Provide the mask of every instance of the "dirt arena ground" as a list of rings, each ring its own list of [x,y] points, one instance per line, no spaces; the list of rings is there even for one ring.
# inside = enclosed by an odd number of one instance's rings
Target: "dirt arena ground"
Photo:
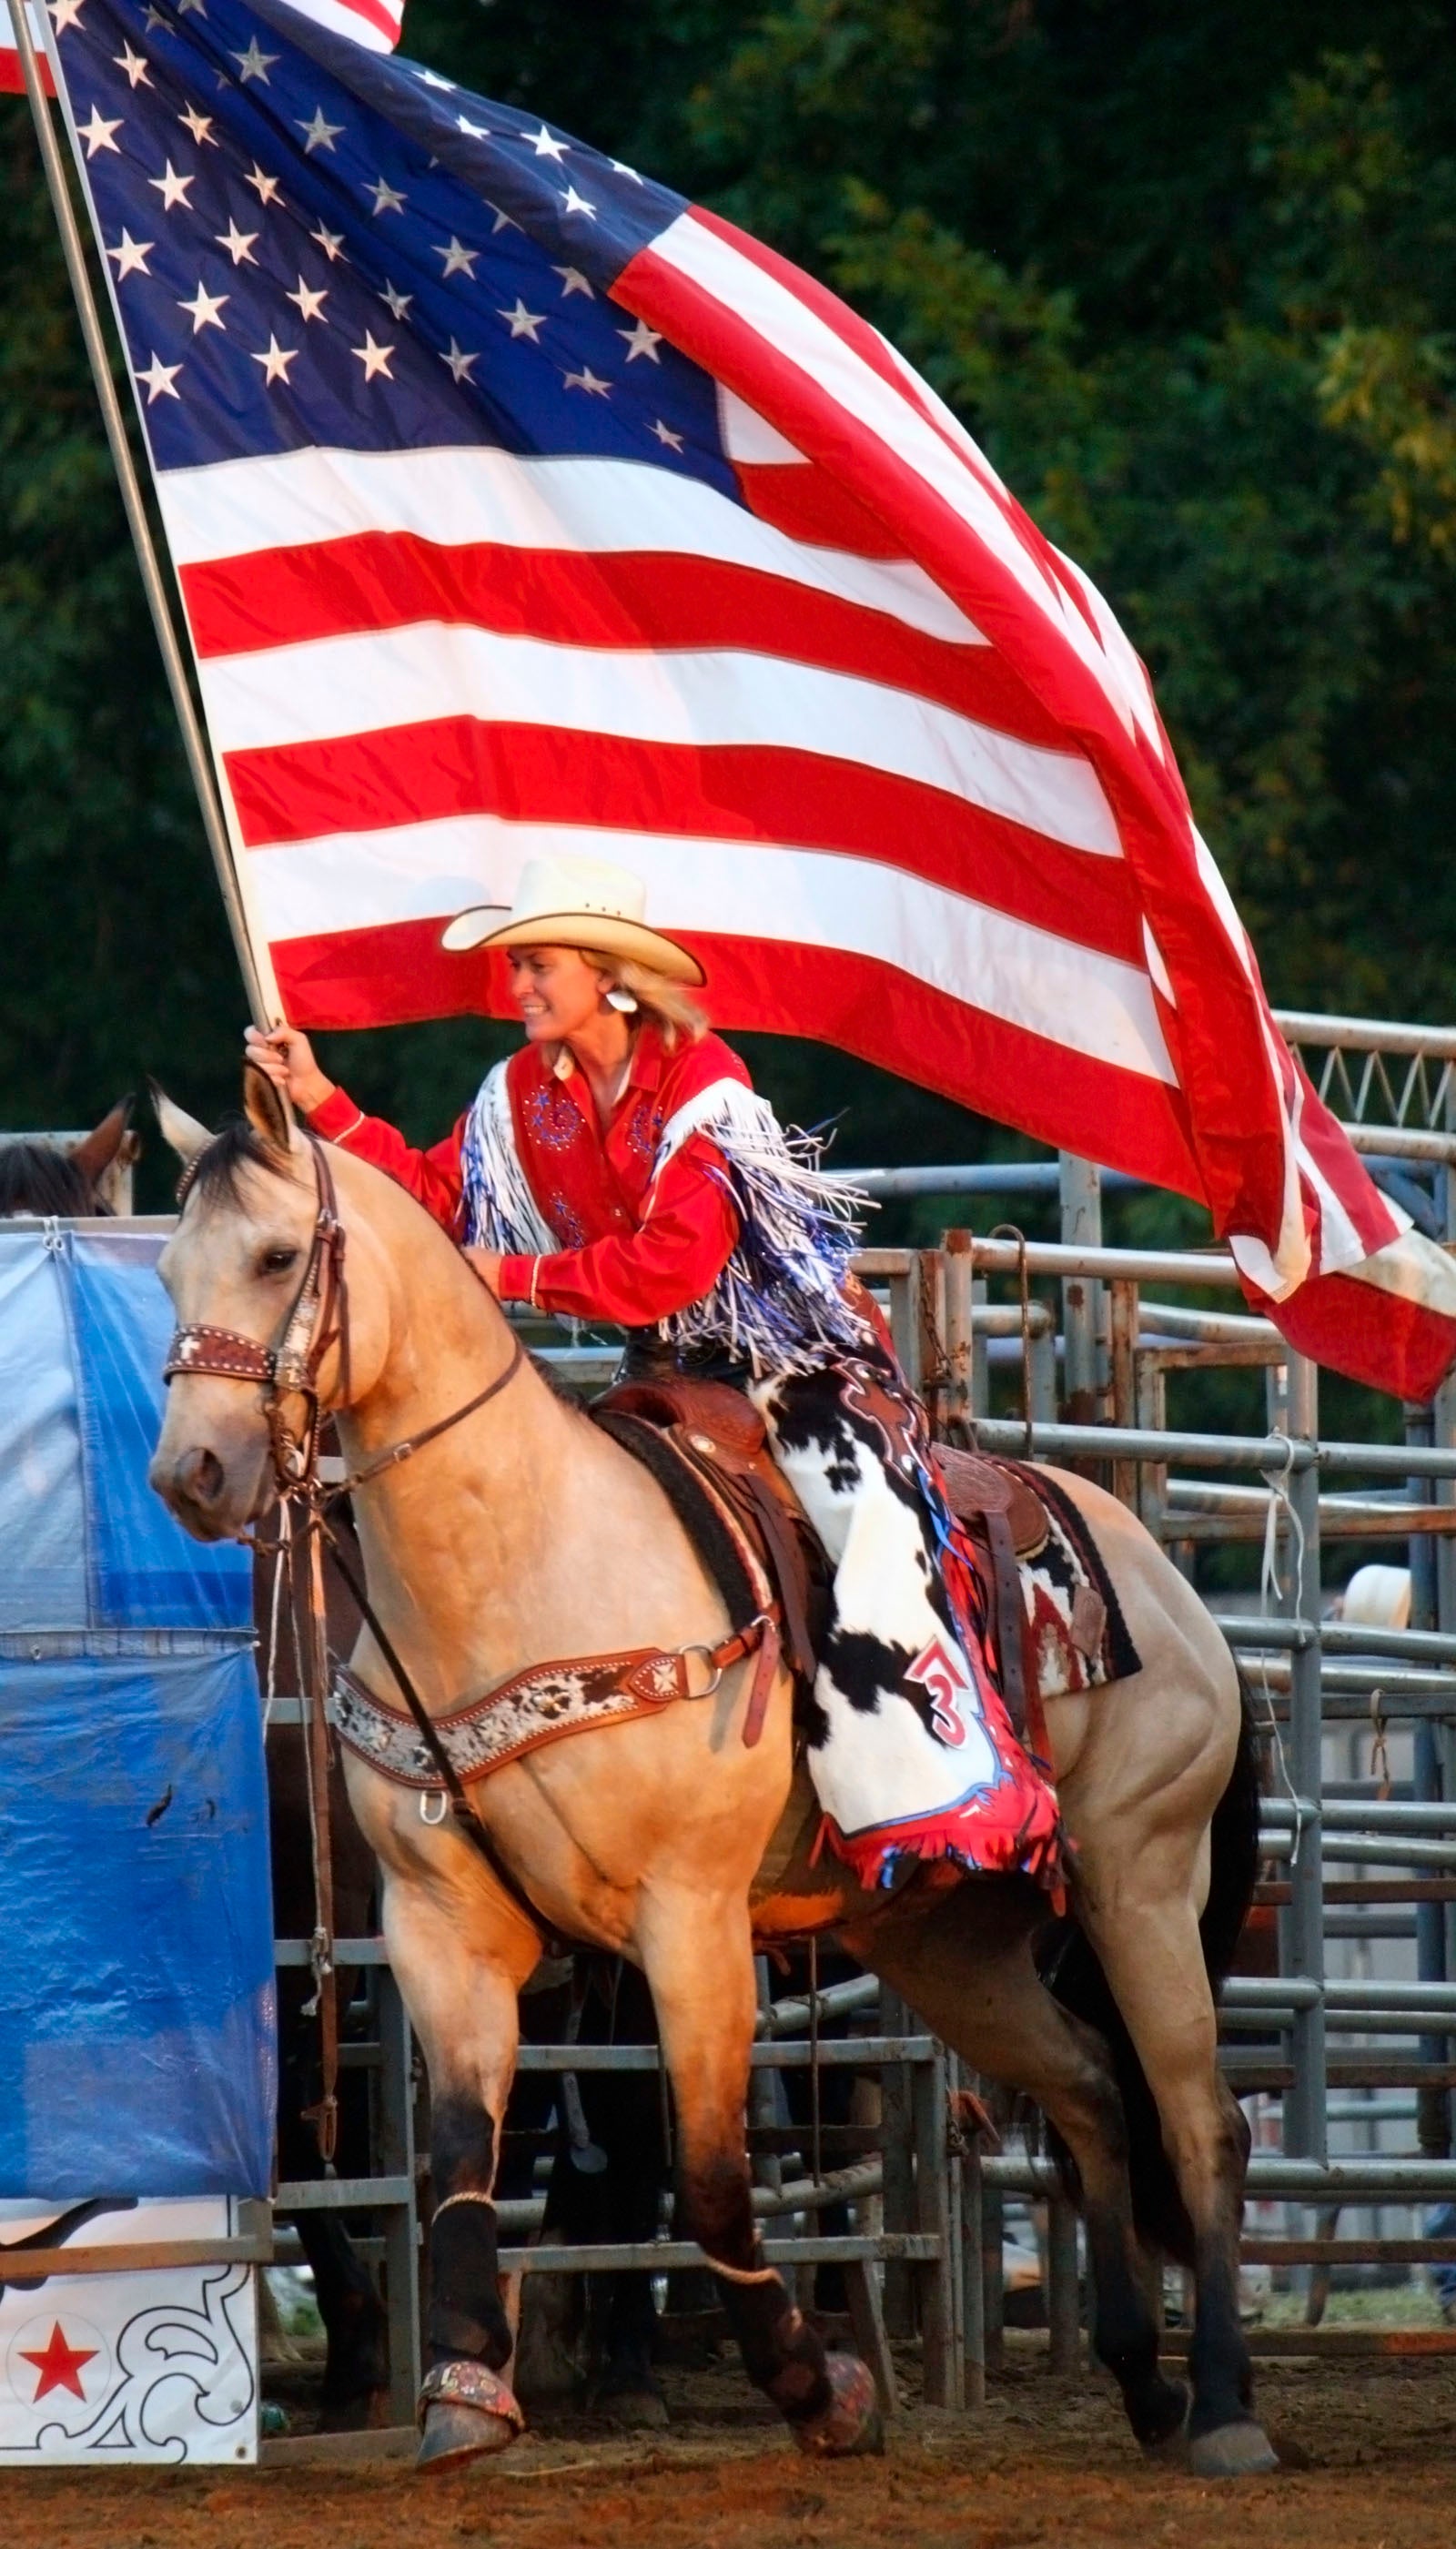
[[[1263,2412],[1288,2465],[1277,2477],[1214,2490],[1173,2467],[1140,2462],[1100,2381],[1054,2379],[1035,2363],[1012,2364],[978,2418],[913,2411],[897,2420],[883,2461],[808,2465],[723,2369],[708,2378],[668,2372],[671,2435],[642,2441],[611,2437],[582,2417],[549,2419],[502,2460],[452,2478],[418,2479],[404,2461],[322,2467],[267,2466],[252,2472],[0,2476],[0,2539],[7,2549],[1096,2549],[1097,2543],[1147,2549],[1451,2549],[1456,2540],[1456,2361],[1449,2357],[1335,2366],[1295,2359],[1261,2367]]]

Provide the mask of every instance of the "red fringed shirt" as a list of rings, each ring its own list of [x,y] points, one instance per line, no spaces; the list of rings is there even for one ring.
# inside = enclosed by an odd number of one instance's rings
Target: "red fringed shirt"
[[[718,1081],[751,1085],[742,1061],[715,1034],[667,1051],[659,1028],[645,1020],[636,1033],[625,1091],[604,1134],[584,1073],[573,1064],[559,1077],[536,1046],[527,1045],[512,1057],[506,1076],[518,1152],[542,1217],[562,1244],[559,1252],[538,1259],[507,1255],[501,1263],[500,1297],[509,1301],[534,1300],[544,1311],[639,1327],[670,1316],[712,1292],[737,1241],[738,1217],[721,1180],[722,1155],[706,1135],[689,1135],[653,1181],[652,1171],[663,1126],[682,1106]],[[416,1151],[388,1122],[367,1116],[338,1087],[309,1118],[311,1129],[389,1173],[457,1237],[462,1229],[464,1115],[443,1142]]]

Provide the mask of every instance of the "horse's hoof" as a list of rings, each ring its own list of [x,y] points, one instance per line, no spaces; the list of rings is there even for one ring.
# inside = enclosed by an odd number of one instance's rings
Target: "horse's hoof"
[[[524,2428],[525,2418],[508,2385],[485,2365],[461,2359],[432,2368],[422,2386],[419,2403],[421,2436],[416,2468],[437,2471],[458,2467],[473,2459],[502,2452]]]
[[[1189,2444],[1189,2467],[1194,2476],[1211,2480],[1267,2474],[1280,2466],[1279,2459],[1262,2427],[1252,2419],[1241,2419],[1197,2436]]]
[[[850,2355],[831,2353],[825,2358],[825,2369],[833,2395],[829,2406],[820,2416],[791,2424],[791,2433],[800,2451],[818,2457],[841,2457],[880,2454],[884,2448],[883,2426],[871,2371],[860,2359]]]

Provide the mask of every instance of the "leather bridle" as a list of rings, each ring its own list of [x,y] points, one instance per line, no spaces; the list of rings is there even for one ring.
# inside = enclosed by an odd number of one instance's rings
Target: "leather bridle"
[[[164,1379],[197,1374],[255,1384],[262,1388],[277,1501],[302,1516],[302,1536],[327,1545],[397,1684],[447,1796],[457,1827],[482,1855],[500,1887],[538,1932],[547,1927],[494,1844],[327,1513],[329,1507],[386,1470],[397,1466],[486,1405],[511,1384],[526,1359],[519,1335],[501,1371],[470,1399],[337,1481],[323,1481],[319,1449],[325,1418],[320,1376],[329,1350],[339,1347],[339,1400],[347,1403],[351,1374],[345,1240],[325,1143],[308,1132],[315,1169],[317,1206],[308,1260],[277,1344],[269,1347],[240,1332],[208,1323],[187,1323],[174,1330],[163,1367]],[[320,1687],[309,1695],[316,1722],[322,1728],[328,1695],[327,1644],[322,1573],[317,1562],[310,1568],[311,1653]],[[331,2156],[337,2064],[337,2018],[333,2012],[332,1937],[321,1966],[330,1988],[323,1998],[326,2059],[321,2145]],[[309,1750],[316,1828],[327,1827],[327,1754],[322,1744]],[[197,1154],[178,1184],[178,1206],[183,1209],[205,1154]],[[289,1432],[283,1404],[297,1396],[307,1410],[301,1432]]]
[[[174,1330],[162,1369],[166,1382],[179,1374],[202,1374],[260,1385],[273,1460],[275,1491],[280,1501],[307,1501],[321,1509],[403,1462],[485,1405],[511,1382],[525,1358],[518,1336],[506,1368],[466,1403],[373,1458],[355,1471],[325,1487],[319,1471],[320,1443],[325,1416],[319,1378],[331,1347],[339,1347],[339,1399],[347,1404],[351,1373],[344,1227],[339,1217],[335,1184],[324,1142],[309,1132],[315,1168],[317,1208],[308,1261],[277,1345],[269,1347],[240,1332],[206,1323],[190,1323]],[[289,1433],[281,1409],[288,1396],[302,1396],[308,1409],[301,1434]],[[184,1207],[200,1163],[200,1153],[179,1181],[178,1204]]]

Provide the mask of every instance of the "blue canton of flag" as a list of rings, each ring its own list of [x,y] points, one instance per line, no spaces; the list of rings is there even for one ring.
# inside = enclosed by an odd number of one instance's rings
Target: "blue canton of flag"
[[[478,442],[514,451],[610,453],[696,470],[730,492],[709,377],[604,298],[622,265],[682,209],[681,199],[528,117],[493,106],[409,63],[369,53],[280,5],[243,6],[234,0],[57,0],[54,36],[109,272],[158,469],[314,444],[379,449]]]

